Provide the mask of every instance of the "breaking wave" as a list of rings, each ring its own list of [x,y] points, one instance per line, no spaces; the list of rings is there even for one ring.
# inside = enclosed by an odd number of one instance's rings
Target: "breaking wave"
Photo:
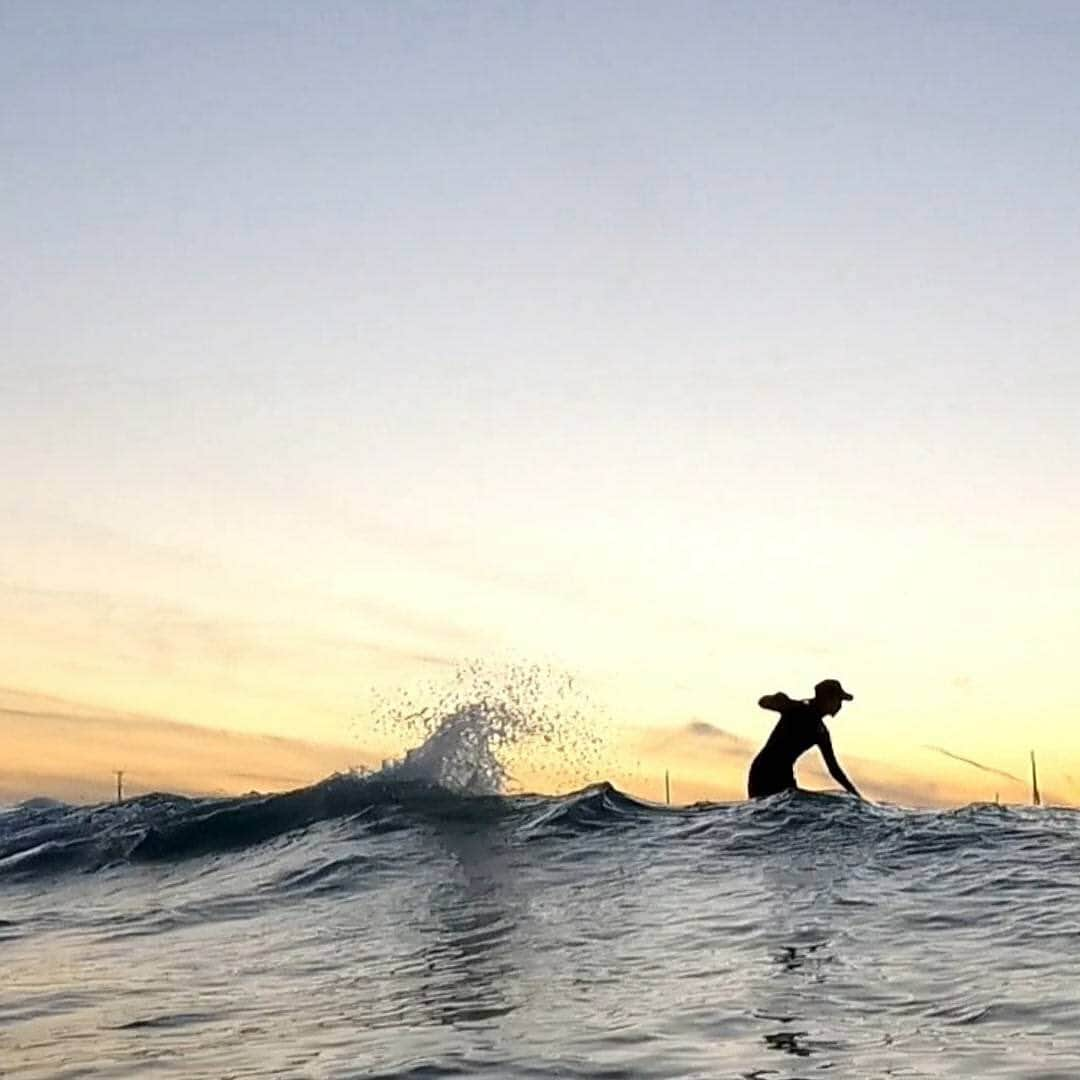
[[[931,855],[938,858],[964,851],[975,854],[1005,843],[1015,856],[1067,837],[1072,848],[1080,821],[1075,811],[977,805],[954,811],[916,811],[858,803],[848,797],[791,792],[760,801],[673,808],[638,800],[604,781],[563,796],[474,794],[448,789],[412,775],[419,764],[412,758],[400,775],[396,766],[370,775],[335,775],[309,787],[278,794],[205,799],[163,794],[141,796],[121,805],[18,807],[0,816],[0,881],[53,876],[77,870],[98,871],[130,864],[170,861],[245,852],[281,839],[306,848],[317,865],[321,840],[344,830],[355,840],[399,830],[463,829],[489,834],[492,843],[572,840],[628,831],[642,844],[693,845],[716,855],[789,852],[793,857],[824,844],[832,851],[861,847],[885,866]]]
[[[676,809],[636,799],[604,781],[561,796],[504,794],[512,779],[508,764],[518,749],[538,740],[580,763],[594,757],[597,743],[565,735],[582,727],[562,724],[540,705],[551,684],[535,678],[517,680],[518,690],[509,700],[492,696],[444,711],[401,706],[386,713],[385,721],[424,738],[378,771],[336,774],[308,787],[282,793],[220,798],[193,798],[171,794],[149,794],[118,805],[72,806],[49,799],[32,799],[0,815],[0,881],[236,852],[287,837],[311,844],[316,862],[320,831],[338,825],[361,835],[413,828],[484,827],[521,842],[582,836],[619,829],[637,830],[643,842],[692,843],[733,852],[806,849],[828,838],[829,847],[860,846],[887,860],[981,848],[1008,840],[1023,845],[1040,843],[1048,830],[1074,833],[1078,819],[1073,812],[977,805],[950,812],[913,811],[865,804],[844,796],[795,792],[752,803],[704,804]]]

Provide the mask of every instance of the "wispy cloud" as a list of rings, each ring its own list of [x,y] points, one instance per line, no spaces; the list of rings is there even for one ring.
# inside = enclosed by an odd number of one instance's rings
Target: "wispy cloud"
[[[924,748],[987,773],[999,776],[1021,784],[1026,783],[1023,779],[1006,771],[986,765],[966,756],[958,754],[940,746],[932,745],[924,745]]]
[[[728,731],[706,721],[696,719],[689,722],[682,731],[695,736],[724,741],[742,747],[749,747],[750,743],[745,737]]]

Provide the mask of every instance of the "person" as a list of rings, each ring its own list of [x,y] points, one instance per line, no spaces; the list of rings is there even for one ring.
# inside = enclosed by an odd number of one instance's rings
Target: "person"
[[[853,697],[835,678],[826,678],[816,685],[813,699],[805,701],[793,700],[784,692],[763,696],[758,703],[762,708],[780,713],[780,717],[766,743],[751,764],[748,780],[748,794],[752,799],[798,788],[793,770],[796,760],[812,746],[817,745],[832,776],[852,795],[862,797],[837,761],[824,717],[836,715],[845,701],[853,701]]]

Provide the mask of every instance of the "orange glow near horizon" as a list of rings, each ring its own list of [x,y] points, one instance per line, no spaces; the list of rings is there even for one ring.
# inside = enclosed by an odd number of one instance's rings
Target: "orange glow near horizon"
[[[383,727],[375,737],[363,717],[353,720],[352,739],[337,745],[195,725],[133,713],[121,713],[9,689],[0,689],[0,719],[6,731],[6,755],[0,767],[0,801],[14,801],[43,794],[78,802],[106,801],[112,797],[114,769],[124,768],[128,795],[157,789],[192,794],[240,794],[251,790],[278,791],[311,784],[334,772],[360,767],[375,768],[387,757],[400,755],[409,745]],[[757,745],[753,740],[699,720],[677,728],[610,725],[596,729],[598,751],[586,759],[560,759],[537,742],[509,752],[514,791],[560,793],[605,779],[629,793],[654,802],[664,801],[663,775],[670,772],[675,804],[743,799],[746,770]],[[1015,761],[1011,780],[986,762],[970,763],[943,754],[940,748],[922,746],[903,763],[843,754],[844,763],[868,796],[876,800],[911,806],[958,805],[974,801],[1027,802],[1031,789]],[[1043,763],[1042,782],[1046,803],[1071,804],[1078,794],[1071,778],[1054,760]],[[799,765],[802,785],[826,790],[834,786],[813,751]]]
[[[840,675],[857,697],[831,725],[839,754],[859,784],[916,804],[1016,796],[1004,780],[927,747],[938,747],[1001,772],[1022,775],[1028,749],[1044,750],[1045,787],[1059,799],[1072,801],[1080,771],[1080,743],[1070,719],[1080,703],[1062,691],[1068,636],[1064,598],[1053,593],[1061,575],[1031,573],[1012,557],[985,553],[963,563],[964,545],[928,532],[919,546],[902,534],[871,546],[877,560],[891,559],[888,589],[876,567],[857,561],[867,536],[837,535],[834,554],[805,549],[797,566],[779,541],[727,546],[710,583],[707,544],[681,538],[681,558],[649,563],[649,580],[635,575],[630,549],[604,561],[602,544],[571,552],[564,541],[540,553],[514,539],[501,563],[474,564],[446,548],[438,558],[386,548],[389,541],[348,540],[330,533],[315,537],[324,558],[306,559],[298,527],[280,529],[274,550],[196,554],[89,532],[80,538],[43,529],[34,545],[8,546],[8,565],[20,565],[23,580],[0,580],[0,629],[9,645],[0,659],[0,684],[96,709],[162,718],[255,736],[267,734],[367,752],[373,738],[366,722],[377,696],[446,681],[465,661],[539,657],[576,677],[598,708],[590,719],[612,749],[605,776],[580,776],[577,784],[612,778],[653,797],[664,767],[676,769],[681,799],[741,797],[747,760],[768,734],[771,718],[753,704],[761,693],[782,689],[801,697],[824,675]],[[686,754],[685,730],[701,720],[741,741],[733,755],[701,741]],[[650,751],[641,769],[641,730],[675,738],[670,752]],[[1013,575],[1024,588],[987,590],[990,573]],[[1040,612],[1059,621],[1022,634]],[[595,559],[596,578],[583,577],[586,557]],[[183,771],[185,787],[199,781]]]

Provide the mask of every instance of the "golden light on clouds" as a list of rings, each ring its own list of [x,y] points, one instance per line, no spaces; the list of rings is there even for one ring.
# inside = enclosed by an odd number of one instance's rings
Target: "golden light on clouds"
[[[598,706],[593,722],[612,748],[600,776],[575,776],[574,784],[606,778],[650,798],[659,798],[664,768],[672,770],[678,800],[742,797],[747,763],[768,734],[770,718],[753,704],[761,693],[782,689],[801,697],[824,675],[841,675],[858,699],[832,724],[838,755],[867,793],[909,804],[1026,796],[1002,778],[925,748],[936,745],[1002,772],[1021,773],[1029,747],[1044,755],[1044,787],[1062,801],[1075,797],[1080,745],[1071,718],[1080,706],[1070,687],[1054,682],[1070,641],[1064,621],[1032,628],[1036,609],[1066,620],[1065,601],[1050,588],[1056,577],[1032,573],[1026,591],[995,612],[983,588],[987,574],[1023,574],[1014,554],[976,553],[963,562],[964,548],[927,527],[921,539],[903,531],[877,546],[878,563],[867,562],[852,537],[837,536],[837,555],[826,558],[827,529],[798,566],[781,542],[722,541],[712,565],[702,530],[661,552],[662,531],[603,560],[604,545],[578,550],[565,538],[546,551],[518,534],[505,552],[508,562],[483,565],[454,545],[395,550],[390,537],[324,530],[317,538],[328,564],[305,559],[301,524],[284,522],[273,549],[224,550],[201,555],[109,534],[44,528],[35,544],[0,538],[0,549],[24,576],[0,580],[3,682],[17,691],[83,703],[92,712],[154,717],[210,729],[349,747],[376,759],[387,751],[365,726],[375,691],[387,692],[449,678],[462,662],[480,657],[539,657],[576,676]],[[97,759],[92,729],[75,727],[63,739],[72,768],[85,747],[87,780],[93,790],[113,763]],[[214,766],[202,780],[195,758],[173,778],[185,789],[244,790]],[[230,772],[315,779],[279,763]],[[808,756],[803,773],[808,786],[830,786]],[[521,776],[524,786],[541,786],[555,775],[551,769]],[[948,563],[933,563],[932,549],[950,553]],[[585,574],[588,552],[598,573]],[[147,762],[146,776],[166,777]]]
[[[269,791],[290,789],[310,784],[336,771],[375,764],[361,749],[305,742],[301,740],[212,729],[145,716],[109,712],[58,699],[0,688],[0,720],[4,734],[4,754],[0,766],[0,801],[9,802],[44,794],[76,802],[108,801],[115,795],[115,770],[123,769],[125,791],[129,796],[158,790],[186,794],[235,794],[254,790]]]

